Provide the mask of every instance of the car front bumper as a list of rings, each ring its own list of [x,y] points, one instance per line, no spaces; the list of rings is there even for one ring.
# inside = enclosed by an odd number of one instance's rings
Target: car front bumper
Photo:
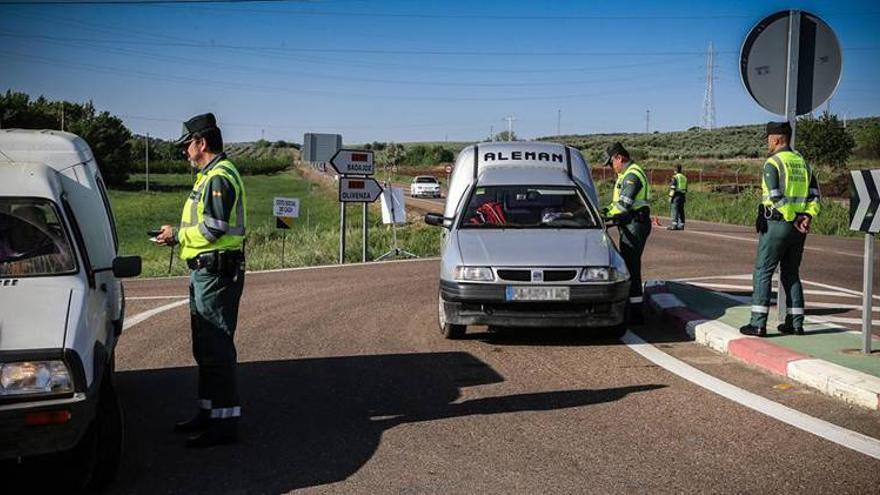
[[[506,284],[471,284],[441,280],[440,291],[447,322],[451,324],[468,325],[487,325],[533,327],[608,327],[618,325],[624,322],[630,282],[626,281],[605,284],[575,285],[561,284],[570,288],[570,300],[563,302],[536,302],[506,301]]]
[[[75,393],[72,397],[31,402],[0,405],[0,460],[34,456],[69,450],[74,447],[88,428],[96,414],[97,393]],[[48,411],[66,411],[70,413],[70,419],[62,424],[37,425],[33,426],[26,424],[26,418],[29,414]]]

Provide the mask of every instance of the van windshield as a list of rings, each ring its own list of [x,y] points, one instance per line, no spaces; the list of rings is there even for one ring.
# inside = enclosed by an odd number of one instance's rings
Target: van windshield
[[[44,276],[71,273],[76,271],[76,263],[65,227],[60,221],[57,209],[51,201],[43,199],[27,198],[0,198],[0,277]]]
[[[461,224],[461,228],[599,228],[598,222],[575,187],[497,186],[477,187],[471,198]]]

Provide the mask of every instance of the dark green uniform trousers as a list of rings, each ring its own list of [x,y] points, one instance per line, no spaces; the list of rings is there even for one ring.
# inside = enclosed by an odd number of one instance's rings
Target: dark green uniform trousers
[[[648,238],[652,229],[650,219],[646,216],[647,221],[633,221],[625,225],[619,226],[619,244],[620,252],[630,273],[631,283],[629,297],[630,308],[634,311],[642,311],[643,295],[641,272],[641,258]]]
[[[786,323],[797,328],[802,328],[804,317],[804,298],[802,285],[799,276],[799,268],[802,258],[806,235],[797,231],[791,222],[768,220],[767,231],[760,234],[753,276],[753,285],[751,325],[762,328],[766,327],[770,307],[772,276],[778,264],[780,268],[780,280],[786,294],[786,304],[787,310]]]
[[[198,365],[198,389],[200,409],[210,409],[212,419],[232,418],[240,416],[240,402],[237,387],[236,367],[237,363],[237,354],[234,342],[234,335],[237,324],[239,304],[244,282],[244,271],[240,270],[236,277],[209,272],[205,267],[191,272],[189,288],[193,355]]]
[[[673,226],[683,227],[685,223],[685,195],[681,194],[675,194],[671,199],[671,217]]]

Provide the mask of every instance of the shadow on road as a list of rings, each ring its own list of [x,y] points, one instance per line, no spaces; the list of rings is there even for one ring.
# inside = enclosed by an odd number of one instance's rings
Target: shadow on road
[[[654,390],[664,385],[648,385],[592,390],[559,391],[477,399],[458,403],[461,388],[501,382],[505,379],[484,363],[466,352],[363,356],[243,363],[239,375],[243,398],[243,443],[196,452],[182,448],[183,438],[169,431],[172,423],[192,412],[195,369],[183,368],[119,372],[117,384],[126,417],[127,446],[121,474],[111,493],[278,493],[345,480],[356,472],[375,454],[384,431],[402,424],[468,416],[571,408],[618,400],[631,393]]]

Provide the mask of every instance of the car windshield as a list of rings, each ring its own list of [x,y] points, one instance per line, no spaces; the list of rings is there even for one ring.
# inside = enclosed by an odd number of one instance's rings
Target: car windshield
[[[416,183],[423,184],[437,184],[437,180],[433,177],[417,177],[415,180]]]
[[[0,277],[41,276],[63,274],[77,271],[75,261],[66,230],[60,221],[56,208],[52,202],[43,199],[23,198],[0,198]]]
[[[471,198],[461,224],[461,228],[599,228],[598,223],[581,196],[574,187],[497,186],[477,187]]]

